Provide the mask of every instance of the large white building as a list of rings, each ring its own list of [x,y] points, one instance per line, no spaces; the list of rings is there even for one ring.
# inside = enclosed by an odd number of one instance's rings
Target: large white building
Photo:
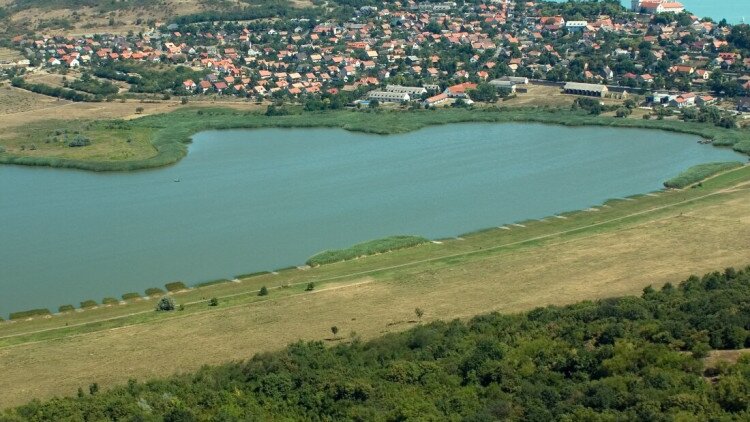
[[[636,12],[644,11],[644,12],[653,14],[658,13],[682,13],[685,9],[683,4],[672,0],[632,0],[632,10]]]
[[[406,102],[410,101],[410,97],[408,93],[403,93],[384,91],[370,91],[368,95],[368,100],[376,100],[380,102],[398,102],[398,103],[406,101]]]
[[[385,91],[389,92],[400,93],[405,93],[411,96],[419,96],[427,93],[427,89],[423,87],[413,87],[397,85],[390,85],[390,84],[386,86]]]

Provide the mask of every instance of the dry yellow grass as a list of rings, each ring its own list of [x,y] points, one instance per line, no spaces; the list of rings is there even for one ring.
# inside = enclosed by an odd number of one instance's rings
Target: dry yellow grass
[[[0,88],[0,118],[6,124],[0,123],[3,128],[14,125],[14,114],[21,113],[37,110],[47,109],[64,104],[69,103],[66,101],[61,101],[54,98],[11,87],[7,85]]]
[[[21,55],[19,51],[3,47],[0,47],[0,63],[8,63],[23,59],[23,55]]]
[[[717,350],[709,352],[709,356],[704,359],[704,363],[707,368],[715,368],[721,363],[726,363],[733,364],[737,362],[741,357],[750,355],[750,349],[740,349],[738,350]]]
[[[723,193],[708,202],[695,202],[659,213],[648,219],[622,225],[615,231],[594,232],[564,240],[499,250],[457,261],[432,261],[374,275],[369,278],[354,277],[344,278],[320,291],[293,295],[271,294],[270,300],[171,316],[155,321],[58,339],[0,348],[0,407],[21,403],[33,397],[49,397],[56,394],[73,394],[77,388],[95,381],[106,387],[134,378],[142,379],[193,370],[204,364],[211,364],[246,358],[258,352],[278,349],[295,340],[328,339],[330,325],[337,325],[344,335],[354,330],[365,339],[410,327],[415,306],[425,309],[425,320],[461,318],[492,311],[516,312],[547,304],[562,304],[617,295],[638,294],[644,286],[680,281],[691,274],[747,264],[750,253],[750,191],[743,187]]]

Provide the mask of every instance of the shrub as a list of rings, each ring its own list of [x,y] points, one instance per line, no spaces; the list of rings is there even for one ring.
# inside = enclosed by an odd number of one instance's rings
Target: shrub
[[[310,282],[306,287],[305,291],[313,291],[315,287],[314,283],[312,282]]]
[[[168,296],[163,296],[158,302],[156,306],[156,311],[171,311],[175,310],[175,304],[172,298]]]
[[[209,306],[218,306],[219,302],[217,298],[215,297],[214,297],[209,300]]]
[[[80,135],[76,135],[68,144],[68,146],[73,147],[81,147],[90,145],[90,139],[84,136]]]
[[[179,281],[174,281],[176,282],[171,282],[166,284],[165,286],[168,292],[174,292],[182,290],[187,289],[186,285],[183,282]]]
[[[115,299],[117,298],[110,297],[106,297],[102,300],[102,304],[109,305],[114,305],[119,304],[119,300]]]
[[[632,112],[629,108],[623,107],[616,110],[616,117],[620,118],[624,118],[629,116]]]
[[[73,305],[67,304],[68,305],[63,305],[59,306],[58,311],[58,312],[62,313],[74,311],[75,309]]]
[[[37,309],[28,310],[24,311],[14,312],[9,315],[10,320],[23,319],[36,316],[44,316],[52,314],[48,309],[44,308],[39,308]]]
[[[146,296],[150,296],[149,297],[163,294],[165,293],[162,289],[158,288],[149,288],[145,290],[145,292]]]
[[[269,292],[266,286],[262,286],[260,290],[259,291],[258,295],[261,296],[265,296],[269,294]]]
[[[92,300],[86,300],[81,302],[80,303],[80,308],[82,308],[82,309],[94,307],[98,305],[96,301]]]
[[[127,301],[128,300],[138,299],[142,297],[141,296],[139,293],[133,292],[129,292],[131,293],[126,293],[122,295],[122,299]]]

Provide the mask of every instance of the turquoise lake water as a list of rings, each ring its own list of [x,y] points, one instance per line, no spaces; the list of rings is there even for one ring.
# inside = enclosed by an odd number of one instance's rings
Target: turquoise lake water
[[[686,8],[689,11],[696,15],[703,17],[710,17],[717,22],[724,18],[731,23],[739,23],[743,17],[750,20],[750,0],[679,0]],[[631,2],[623,0],[623,4],[629,7]]]
[[[403,135],[383,136],[352,133],[335,129],[280,129],[207,132],[196,135],[188,156],[176,165],[162,169],[130,173],[100,173],[0,165],[0,218],[3,227],[0,245],[0,314],[43,306],[55,311],[59,305],[136,292],[179,279],[190,284],[245,273],[298,265],[317,252],[396,234],[410,234],[439,238],[592,206],[609,199],[660,189],[662,182],[696,163],[747,159],[730,150],[697,144],[698,138],[666,132],[588,127],[580,128],[523,124],[462,124],[428,128]]]
[[[739,23],[743,17],[750,22],[750,0],[678,0],[685,6],[687,10],[701,17],[710,17],[717,22],[724,18],[731,23]],[[622,4],[630,10],[631,5],[631,0],[622,0]],[[557,0],[560,1],[568,1],[566,0]]]

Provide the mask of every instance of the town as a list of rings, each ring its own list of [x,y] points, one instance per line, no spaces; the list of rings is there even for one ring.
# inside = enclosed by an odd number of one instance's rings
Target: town
[[[563,93],[621,99],[634,95],[645,105],[678,109],[709,106],[726,99],[725,110],[750,111],[750,101],[743,97],[750,88],[750,58],[742,55],[750,46],[750,32],[744,24],[734,26],[689,15],[680,3],[661,0],[634,1],[630,12],[613,1],[556,3],[527,1],[496,0],[467,2],[369,2],[355,9],[342,2],[336,7],[304,9],[290,19],[220,20],[201,21],[199,16],[178,19],[173,23],[157,22],[145,32],[116,35],[103,33],[77,37],[54,35],[54,31],[13,37],[10,43],[24,58],[2,64],[4,75],[16,87],[76,101],[105,101],[118,97],[155,98],[206,96],[304,104],[307,109],[341,108],[347,105],[374,107],[387,103],[425,107],[470,105],[474,102],[493,103],[500,98],[522,96],[533,86],[558,86]]]

